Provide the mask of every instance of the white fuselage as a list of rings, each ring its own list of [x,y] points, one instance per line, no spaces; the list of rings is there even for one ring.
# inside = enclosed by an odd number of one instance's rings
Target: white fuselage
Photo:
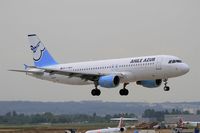
[[[103,129],[91,130],[84,132],[87,133],[120,133],[123,131],[120,131],[120,128],[107,128]],[[125,130],[124,129],[124,131],[125,131]]]
[[[134,82],[142,80],[168,79],[169,78],[180,76],[188,72],[189,68],[187,64],[182,62],[178,57],[166,55],[157,55],[155,56],[146,56],[142,57],[126,58],[119,59],[103,60],[97,61],[81,62],[77,63],[61,64],[50,66],[48,66],[48,68],[60,70],[80,73],[93,74],[116,75],[120,77],[120,83],[125,83]],[[27,74],[38,78],[55,82],[67,84],[78,85],[93,84],[93,82],[88,80],[82,79],[78,77],[73,77],[62,75],[46,73],[41,74]],[[168,61],[173,60],[172,63]],[[173,61],[177,61],[178,62],[173,62]]]
[[[188,127],[186,126],[193,127],[197,127],[199,123],[200,126],[200,122],[189,121],[185,121],[183,122],[184,126]]]

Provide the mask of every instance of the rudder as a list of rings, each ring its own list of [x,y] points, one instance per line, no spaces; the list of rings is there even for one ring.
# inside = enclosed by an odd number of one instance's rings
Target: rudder
[[[41,67],[53,65],[56,65],[57,63],[54,59],[50,54],[46,48],[45,48],[43,44],[37,36],[36,34],[30,34],[29,33],[28,38],[30,45],[30,47],[33,53],[33,57],[34,63],[36,67]]]

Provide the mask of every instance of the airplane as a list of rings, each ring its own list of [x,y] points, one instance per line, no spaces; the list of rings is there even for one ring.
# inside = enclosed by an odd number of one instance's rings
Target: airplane
[[[190,121],[185,121],[182,123],[186,126],[193,127],[198,127],[196,126],[200,125],[200,122]]]
[[[200,121],[185,121],[181,118],[178,123],[179,127],[198,127],[196,126],[200,125]]]
[[[84,133],[119,133],[127,131],[126,130],[125,123],[124,125],[124,120],[131,121],[138,121],[138,119],[134,118],[126,118],[120,117],[122,118],[114,118],[110,120],[118,120],[116,121],[120,120],[119,121],[118,127],[112,128],[108,127],[110,128],[99,129],[93,130],[89,130]]]
[[[177,77],[186,74],[189,70],[189,66],[185,63],[179,58],[174,56],[168,55],[158,55],[137,57],[103,60],[82,62],[62,64],[58,64],[58,63],[51,55],[40,40],[36,34],[29,34],[28,38],[30,45],[31,50],[33,53],[34,66],[30,66],[26,65],[24,70],[10,70],[8,71],[22,72],[39,79],[46,80],[58,83],[68,84],[75,85],[83,85],[94,84],[95,88],[90,92],[94,96],[99,96],[101,93],[100,89],[98,89],[98,86],[106,88],[115,88],[121,83],[123,84],[123,88],[118,92],[122,96],[126,96],[130,93],[126,87],[130,82],[136,82],[136,84],[148,88],[155,88],[160,86],[164,81],[164,91],[169,91],[171,87],[167,86],[169,78]]]

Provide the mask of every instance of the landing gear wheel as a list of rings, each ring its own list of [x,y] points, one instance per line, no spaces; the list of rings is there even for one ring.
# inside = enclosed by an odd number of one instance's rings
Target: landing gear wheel
[[[130,93],[129,92],[126,88],[126,86],[130,83],[124,83],[123,87],[124,88],[120,90],[119,93],[121,96],[126,96]]]
[[[129,93],[130,92],[126,89],[121,89],[119,92],[121,96],[127,96]]]
[[[98,89],[93,89],[91,92],[92,95],[95,96],[99,96],[101,93],[102,92]]]
[[[100,96],[101,92],[98,88],[96,91],[96,96]]]
[[[164,89],[164,91],[169,91],[170,89],[170,87],[169,86],[165,86]]]
[[[95,96],[96,96],[96,89],[93,89],[91,92],[92,95]]]
[[[122,97],[124,94],[124,89],[121,89],[119,92]]]
[[[130,92],[126,89],[123,91],[125,92],[124,94],[126,97],[129,93]]]

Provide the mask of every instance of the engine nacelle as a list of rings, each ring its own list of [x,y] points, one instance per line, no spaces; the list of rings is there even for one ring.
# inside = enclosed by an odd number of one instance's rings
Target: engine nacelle
[[[159,87],[161,85],[162,81],[162,79],[158,79],[154,80],[147,80],[137,81],[136,84],[138,85],[142,85],[143,87],[152,88]]]
[[[120,127],[120,132],[124,132],[125,130],[126,129],[122,127],[121,129]]]
[[[101,76],[98,81],[98,84],[102,87],[108,88],[112,88],[118,86],[120,82],[120,78],[118,76],[114,75],[107,75],[105,76]]]

